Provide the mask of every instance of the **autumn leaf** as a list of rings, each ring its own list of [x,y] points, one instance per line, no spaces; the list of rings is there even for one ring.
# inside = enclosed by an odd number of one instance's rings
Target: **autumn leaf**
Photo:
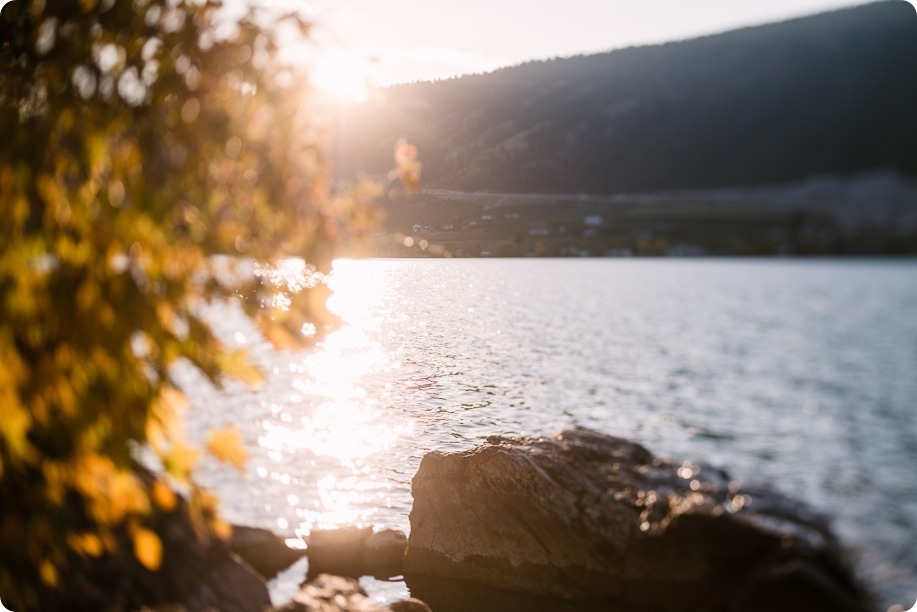
[[[396,173],[403,183],[410,189],[415,189],[419,184],[422,165],[417,158],[417,149],[414,145],[410,145],[403,137],[396,142],[395,153]]]
[[[163,461],[166,471],[178,480],[187,481],[197,462],[200,452],[196,449],[180,442],[175,442],[170,449],[163,457]]]
[[[56,586],[58,579],[58,573],[56,568],[53,563],[48,560],[43,560],[39,567],[39,571],[41,579],[44,583],[50,586]]]
[[[249,362],[247,351],[243,350],[237,350],[223,353],[217,357],[217,362],[224,373],[250,384],[260,382],[264,380],[264,374],[260,369]]]
[[[202,516],[215,516],[217,512],[219,504],[219,498],[211,491],[202,489],[198,489],[194,497],[195,504]]]
[[[258,323],[261,331],[269,342],[278,350],[294,350],[300,346],[297,340],[285,327],[268,317],[260,317]]]
[[[162,554],[162,542],[156,533],[146,528],[138,528],[133,531],[134,553],[136,558],[143,566],[152,571],[157,571],[160,566]]]
[[[166,385],[161,388],[157,397],[152,403],[150,417],[146,423],[145,437],[155,451],[162,453],[167,446],[168,441],[183,438],[183,425],[182,416],[187,408],[187,400],[184,394],[178,389],[170,385]]]
[[[228,541],[232,535],[233,528],[229,522],[219,518],[215,518],[211,524],[212,531],[219,538],[224,541]]]
[[[166,511],[170,511],[174,509],[177,503],[176,496],[170,487],[160,479],[154,482],[152,489],[152,496],[157,506]]]
[[[187,400],[184,394],[178,389],[171,386],[164,386],[160,391],[160,399],[163,403],[163,412],[171,415],[183,412],[187,407]]]
[[[103,548],[103,544],[101,538],[94,533],[87,532],[68,535],[68,543],[73,550],[80,554],[96,557],[101,555]]]
[[[109,515],[107,521],[113,524],[119,522],[126,516],[147,513],[149,509],[149,500],[142,483],[136,475],[126,472],[117,472],[109,479],[106,490],[98,492],[107,502]]]
[[[232,464],[239,470],[243,470],[247,455],[243,444],[241,432],[237,429],[233,427],[225,427],[211,432],[207,447],[208,452],[213,456],[220,461]]]

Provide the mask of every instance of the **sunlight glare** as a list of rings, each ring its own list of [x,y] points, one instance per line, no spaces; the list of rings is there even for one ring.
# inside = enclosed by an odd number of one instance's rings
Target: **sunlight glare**
[[[351,325],[363,329],[376,328],[381,322],[379,316],[372,314],[382,299],[383,293],[390,291],[390,282],[388,268],[381,266],[382,262],[373,262],[339,259],[334,261],[332,273],[327,277],[327,283],[332,292],[327,304],[329,309]]]
[[[368,97],[372,83],[372,64],[368,59],[355,51],[347,49],[324,49],[316,58],[312,67],[310,79],[311,85],[319,92],[339,100],[347,102],[364,102]]]
[[[333,292],[328,307],[343,320],[342,327],[330,334],[309,353],[297,355],[284,369],[290,376],[290,390],[284,401],[266,405],[270,416],[261,420],[258,442],[272,466],[260,466],[255,470],[259,477],[298,487],[285,493],[286,503],[296,511],[290,525],[297,525],[296,534],[306,536],[312,529],[367,524],[378,507],[387,503],[393,485],[378,474],[380,466],[373,462],[374,456],[391,449],[402,436],[410,435],[414,425],[412,420],[394,416],[388,408],[384,391],[373,388],[373,377],[401,365],[385,352],[374,336],[384,324],[384,313],[378,312],[379,302],[392,285],[387,270],[371,263],[339,260],[334,262],[333,271],[325,280]],[[302,482],[296,484],[287,472],[291,458],[309,457],[313,465],[322,465],[323,475],[316,481],[313,502],[308,503],[302,492]],[[271,273],[270,280],[275,286],[295,288],[314,281],[309,272],[292,261],[262,273]],[[275,367],[275,375],[280,375],[281,369]]]

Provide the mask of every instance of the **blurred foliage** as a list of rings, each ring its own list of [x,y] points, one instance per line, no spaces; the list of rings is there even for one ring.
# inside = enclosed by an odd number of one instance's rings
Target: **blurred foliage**
[[[0,500],[0,595],[14,609],[35,609],[48,589],[68,587],[68,566],[124,548],[132,546],[137,561],[152,571],[160,565],[163,545],[150,526],[151,517],[176,507],[175,487],[188,492],[189,507],[201,537],[228,532],[216,513],[216,499],[193,483],[192,473],[200,452],[181,440],[179,423],[184,400],[170,369],[179,359],[192,363],[218,386],[226,375],[255,380],[258,376],[243,354],[224,347],[202,317],[202,306],[213,300],[237,300],[275,345],[297,348],[335,323],[324,306],[327,291],[320,279],[343,244],[365,235],[373,221],[369,188],[338,197],[328,195],[324,132],[311,115],[301,76],[275,61],[278,27],[308,35],[309,25],[294,14],[274,15],[268,30],[256,12],[229,22],[213,0],[19,0],[3,7],[0,28]],[[217,430],[206,447],[216,458],[241,467],[245,459],[238,431]],[[282,275],[251,273],[260,266],[268,270],[289,255],[305,258],[314,280],[290,287]],[[154,477],[137,466],[139,448],[149,448],[162,462],[164,473]]]

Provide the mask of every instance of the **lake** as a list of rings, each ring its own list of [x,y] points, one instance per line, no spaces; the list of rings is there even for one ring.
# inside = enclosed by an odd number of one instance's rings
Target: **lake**
[[[316,528],[361,522],[409,531],[410,480],[425,451],[469,449],[491,434],[549,434],[575,424],[635,439],[660,456],[688,458],[723,467],[738,481],[767,483],[831,516],[836,531],[855,557],[861,573],[878,591],[884,608],[897,603],[909,608],[917,597],[917,299],[917,260],[623,259],[407,260],[337,261],[330,282],[335,292],[332,306],[346,324],[307,354],[275,352],[234,307],[216,307],[212,317],[229,344],[246,347],[268,375],[263,384],[215,390],[192,370],[179,371],[194,407],[188,414],[189,436],[202,439],[208,426],[233,424],[244,430],[251,454],[245,476],[206,462],[199,477],[222,495],[226,518],[293,536]],[[407,593],[403,583],[363,579],[369,593],[383,602]],[[277,599],[292,594],[305,569],[302,563],[272,584]]]

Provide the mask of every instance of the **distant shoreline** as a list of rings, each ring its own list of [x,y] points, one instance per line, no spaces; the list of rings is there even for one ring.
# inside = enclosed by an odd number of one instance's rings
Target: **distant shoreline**
[[[852,177],[817,177],[792,184],[608,195],[533,193],[469,192],[441,189],[427,189],[397,196],[381,203],[386,217],[381,231],[374,236],[372,255],[386,257],[520,257],[771,256],[917,256],[917,183],[890,173],[873,173]]]

